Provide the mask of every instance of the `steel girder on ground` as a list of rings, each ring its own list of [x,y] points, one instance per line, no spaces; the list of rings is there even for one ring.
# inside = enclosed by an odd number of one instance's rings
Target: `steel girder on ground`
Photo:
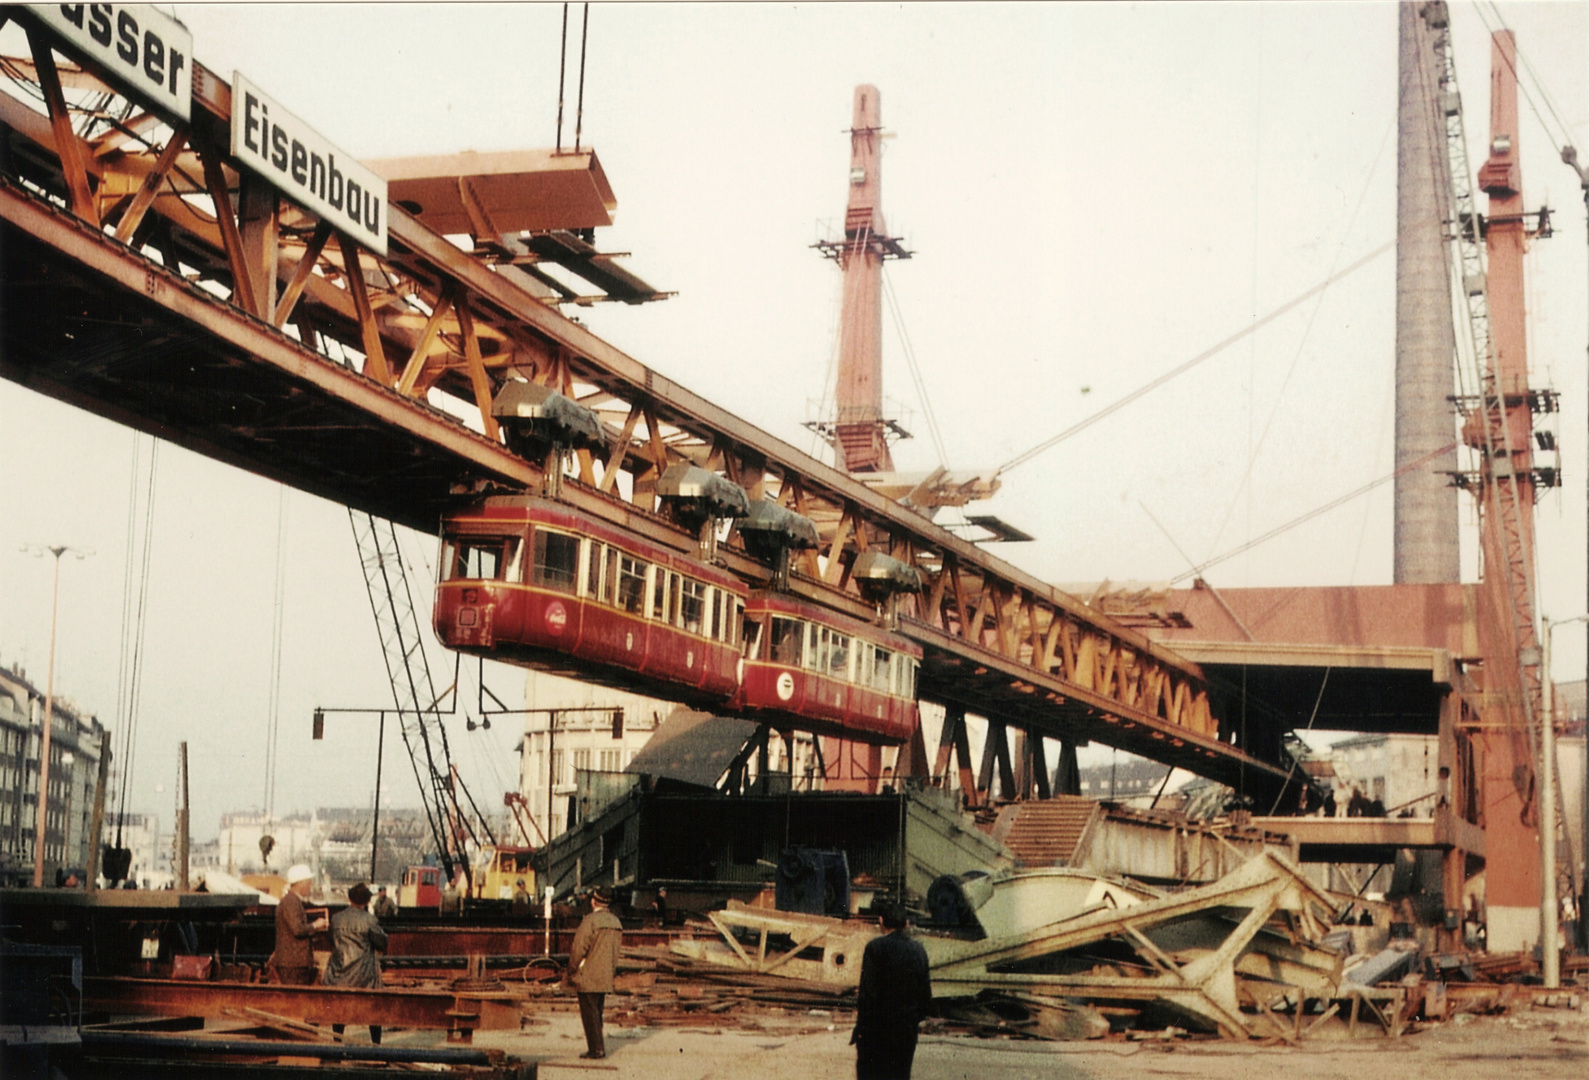
[[[533,379],[593,408],[605,419],[611,448],[605,458],[582,451],[564,497],[584,509],[684,551],[695,539],[654,513],[656,482],[670,463],[689,460],[816,520],[822,546],[799,557],[794,590],[852,615],[871,616],[848,573],[857,553],[882,549],[918,567],[927,588],[904,602],[905,629],[930,652],[921,690],[929,698],[974,698],[976,710],[1049,734],[1116,745],[1229,782],[1278,788],[1284,775],[1226,743],[1197,666],[663,377],[566,318],[513,270],[466,252],[391,205],[388,256],[379,258],[242,175],[227,155],[231,87],[196,63],[191,125],[178,130],[124,102],[92,74],[61,63],[35,42],[33,71],[55,70],[68,86],[110,95],[89,138],[74,135],[63,96],[47,93],[52,116],[0,93],[9,169],[0,201],[6,239],[6,333],[0,375],[231,463],[428,532],[455,490],[538,488],[542,470],[505,450],[489,406],[504,380]],[[770,576],[731,536],[721,557],[753,584]],[[478,251],[501,238],[479,235]]]
[[[522,1000],[508,993],[456,993],[451,991],[398,988],[372,989],[107,977],[90,977],[84,982],[84,1008],[117,1015],[144,1015],[222,1019],[266,1015],[314,1024],[377,1025],[449,1031],[451,1038],[467,1041],[472,1031],[518,1029]]]
[[[1339,953],[1320,947],[1332,910],[1329,899],[1303,877],[1292,863],[1267,851],[1215,883],[1120,909],[1102,908],[1031,932],[1001,937],[993,927],[988,938],[972,942],[926,939],[935,994],[940,996],[973,995],[985,990],[1009,990],[1088,1000],[1163,1004],[1229,1037],[1271,1033],[1255,1027],[1271,1005],[1284,998],[1300,1011],[1305,1001],[1326,1001],[1338,992],[1342,959]],[[1089,957],[1087,951],[1113,942],[1135,955],[1129,964]],[[1258,1011],[1244,1014],[1243,1005]]]

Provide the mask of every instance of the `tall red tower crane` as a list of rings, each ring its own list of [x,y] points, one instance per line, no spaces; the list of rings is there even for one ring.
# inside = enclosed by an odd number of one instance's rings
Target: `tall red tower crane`
[[[879,93],[874,85],[855,87],[848,196],[843,239],[819,242],[817,248],[840,264],[844,276],[834,422],[818,427],[834,445],[838,467],[852,473],[893,472],[888,439],[907,435],[897,423],[883,416],[882,371],[882,268],[885,260],[911,257],[898,238],[888,234],[881,206],[880,160],[882,135]]]

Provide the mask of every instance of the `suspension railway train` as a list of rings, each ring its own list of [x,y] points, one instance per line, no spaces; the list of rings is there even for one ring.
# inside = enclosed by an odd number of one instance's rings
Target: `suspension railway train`
[[[923,651],[914,643],[883,628],[816,606],[788,593],[752,589],[726,571],[639,537],[555,500],[526,496],[495,496],[445,517],[433,624],[442,643],[455,650],[675,699],[695,707],[787,728],[882,744],[905,743],[917,727],[916,674]]]

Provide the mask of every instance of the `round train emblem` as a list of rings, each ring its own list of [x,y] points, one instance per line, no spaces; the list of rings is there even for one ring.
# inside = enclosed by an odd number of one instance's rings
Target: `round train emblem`
[[[792,699],[794,691],[794,682],[791,672],[779,672],[776,682],[776,691],[780,699],[786,702]]]

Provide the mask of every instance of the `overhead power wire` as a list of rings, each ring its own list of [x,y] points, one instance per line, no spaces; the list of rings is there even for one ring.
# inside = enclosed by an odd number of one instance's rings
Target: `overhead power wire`
[[[1460,444],[1454,441],[1406,463],[1391,473],[1374,480],[1222,554],[1206,561],[1170,579],[1173,585],[1198,576],[1208,569],[1253,548],[1405,474],[1429,463],[1456,448]]]
[[[882,276],[889,309],[902,344],[908,368],[922,406],[924,419],[940,466],[948,467],[948,456],[936,415],[927,391],[925,381],[915,356],[912,342],[905,324],[895,289],[885,263]]]
[[[1249,442],[1248,460],[1243,474],[1210,545],[1211,549],[1218,544],[1244,492],[1248,492],[1256,461],[1265,444],[1323,305],[1324,295],[1322,289],[1317,295],[1317,302],[1313,305],[1276,397],[1256,442]],[[1346,239],[1350,234],[1366,199],[1388,143],[1388,136],[1396,125],[1394,118],[1387,126],[1378,149],[1342,234],[1342,243],[1337,246],[1330,268],[1332,274],[1342,257]]]
[[[138,595],[133,623],[131,662],[128,676],[121,790],[118,805],[118,836],[117,847],[121,847],[121,825],[125,820],[127,801],[135,771],[140,702],[145,621],[151,568],[153,529],[159,443],[154,439],[149,457],[147,489],[145,498],[143,544]]]
[[[273,821],[279,747],[279,724],[286,568],[287,486],[281,483],[278,494],[278,516],[276,541],[274,587],[272,602],[272,640],[270,661],[266,733],[264,812],[267,823]]]
[[[1523,96],[1547,137],[1559,147],[1571,144],[1571,127],[1563,121],[1555,107],[1551,96],[1533,68],[1522,49],[1514,41],[1513,45],[1522,68],[1528,75],[1545,106],[1555,120],[1561,133],[1559,136],[1551,130],[1517,68],[1510,59],[1505,58]],[[1492,1],[1489,5],[1497,23],[1501,29],[1510,30],[1496,5]],[[1476,4],[1475,8],[1486,29],[1493,34],[1496,30],[1484,13],[1483,6]]]
[[[1248,326],[1065,430],[1004,463],[996,472],[1003,473],[1023,464],[1190,370],[1282,316],[1393,248],[1395,244],[1393,239],[1362,257],[1350,265],[1260,318]]]

